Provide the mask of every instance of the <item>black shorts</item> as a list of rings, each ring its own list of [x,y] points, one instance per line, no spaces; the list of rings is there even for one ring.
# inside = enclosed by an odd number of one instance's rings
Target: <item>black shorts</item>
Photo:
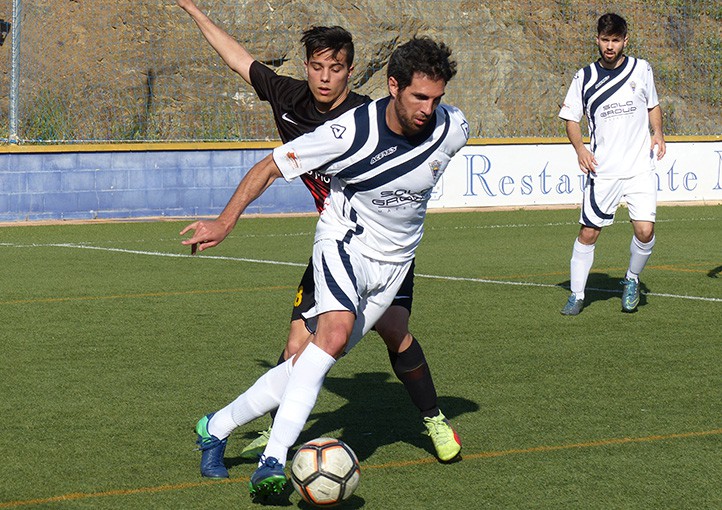
[[[311,309],[315,305],[314,292],[315,288],[313,274],[313,267],[312,260],[310,259],[297,290],[291,317],[291,321],[302,319],[301,314]],[[411,313],[413,298],[415,259],[411,265],[397,294],[393,301],[392,305],[401,306],[407,309]]]

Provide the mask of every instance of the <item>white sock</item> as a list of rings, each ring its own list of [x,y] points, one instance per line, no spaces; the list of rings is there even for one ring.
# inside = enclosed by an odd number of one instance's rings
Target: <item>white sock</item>
[[[571,292],[575,295],[577,299],[584,299],[584,293],[587,281],[594,259],[594,255],[595,245],[586,245],[581,243],[577,238],[574,243],[572,256],[570,264],[570,286]]]
[[[648,243],[643,243],[633,236],[630,246],[630,260],[629,267],[627,271],[626,277],[631,279],[638,280],[638,276],[644,268],[652,252],[656,239],[655,235]]]
[[[245,392],[225,407],[215,413],[208,425],[209,433],[221,439],[227,438],[234,429],[259,417],[278,407],[284,392],[289,381],[293,366],[290,359],[266,372]]]
[[[311,342],[298,358],[294,366],[285,392],[275,418],[268,444],[264,452],[264,457],[276,457],[281,464],[285,465],[289,448],[296,442],[314,406],[324,380],[327,373],[337,360],[333,357]]]

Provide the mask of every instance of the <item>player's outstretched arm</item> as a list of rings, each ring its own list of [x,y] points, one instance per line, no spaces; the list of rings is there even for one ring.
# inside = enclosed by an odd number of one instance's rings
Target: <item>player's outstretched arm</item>
[[[566,120],[566,133],[576,152],[578,157],[578,163],[582,172],[586,174],[590,173],[595,173],[595,168],[597,163],[592,152],[588,150],[584,143],[580,123],[570,120]]]
[[[265,190],[282,174],[273,159],[272,155],[269,155],[252,167],[242,180],[226,206],[217,219],[206,221],[202,220],[191,223],[180,232],[181,237],[192,230],[193,236],[183,240],[182,245],[191,245],[193,254],[197,246],[199,251],[216,246],[225,239],[235,226],[239,218],[251,202],[262,195]]]
[[[246,82],[250,84],[250,77],[249,70],[252,63],[255,60],[249,52],[226,32],[215,24],[210,18],[197,7],[193,0],[176,0],[176,3],[190,15],[197,25],[206,39],[229,67],[240,75]]]
[[[651,146],[650,148],[653,152],[656,145],[657,148],[657,160],[661,160],[666,152],[666,146],[663,131],[663,117],[661,107],[658,105],[649,110],[649,120],[651,131]]]

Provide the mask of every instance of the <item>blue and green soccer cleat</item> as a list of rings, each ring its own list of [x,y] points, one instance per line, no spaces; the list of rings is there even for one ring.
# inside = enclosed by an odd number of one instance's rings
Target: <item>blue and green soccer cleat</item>
[[[251,476],[249,485],[251,497],[263,497],[281,493],[287,484],[287,479],[284,472],[283,465],[274,457],[262,458],[262,463]]]
[[[228,478],[229,474],[227,469],[224,464],[224,454],[227,442],[227,438],[221,440],[208,432],[208,424],[214,413],[205,416],[198,421],[196,425],[195,430],[198,436],[196,442],[198,448],[202,453],[201,458],[200,469],[202,476],[210,478]]]
[[[561,315],[574,316],[580,314],[584,306],[583,299],[577,299],[575,294],[573,292],[569,297],[567,302],[561,311]]]
[[[640,286],[639,281],[629,278],[625,278],[619,283],[624,286],[622,297],[622,312],[631,313],[636,311],[640,301]]]

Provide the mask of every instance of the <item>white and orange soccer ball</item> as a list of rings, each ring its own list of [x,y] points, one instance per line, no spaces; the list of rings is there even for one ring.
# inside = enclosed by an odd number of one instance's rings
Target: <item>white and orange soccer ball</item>
[[[357,487],[360,480],[360,469],[357,457],[350,447],[343,442],[337,439],[322,437],[308,442],[301,446],[292,459],[291,480],[295,489],[306,502],[318,506],[333,506],[349,498]]]

